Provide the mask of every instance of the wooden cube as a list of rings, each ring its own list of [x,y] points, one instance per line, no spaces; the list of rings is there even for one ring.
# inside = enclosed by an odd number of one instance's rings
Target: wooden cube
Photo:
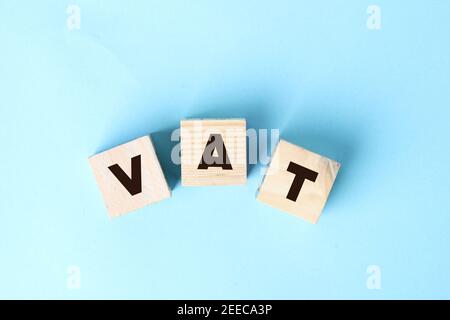
[[[143,207],[147,205],[170,197],[171,193],[156,155],[150,136],[145,136],[95,155],[89,158],[89,162],[107,207],[110,217],[115,217]]]
[[[317,222],[325,204],[341,164],[334,161],[290,143],[281,140],[277,146],[270,164],[259,190],[257,198],[260,201],[277,208],[301,217],[313,223]]]
[[[225,120],[209,119],[204,119],[200,120],[181,120],[180,125],[181,147],[181,170],[182,186],[227,185],[244,184],[247,179],[246,130],[246,123],[245,119],[229,119]]]

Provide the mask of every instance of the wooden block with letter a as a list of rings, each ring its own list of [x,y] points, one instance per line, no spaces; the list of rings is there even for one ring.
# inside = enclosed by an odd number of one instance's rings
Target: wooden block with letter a
[[[257,198],[260,201],[277,208],[301,217],[313,223],[317,222],[325,204],[341,164],[334,161],[290,143],[281,140],[277,146],[268,169],[259,190]]]
[[[170,197],[171,193],[156,155],[150,136],[145,136],[95,155],[89,158],[89,162],[95,176],[98,185],[100,189],[110,216],[115,217],[143,207],[147,205]]]
[[[246,182],[247,178],[246,123],[245,119],[228,119],[224,120],[210,119],[203,119],[201,120],[181,120],[180,125],[181,147],[181,174],[183,186],[227,185],[242,184]]]

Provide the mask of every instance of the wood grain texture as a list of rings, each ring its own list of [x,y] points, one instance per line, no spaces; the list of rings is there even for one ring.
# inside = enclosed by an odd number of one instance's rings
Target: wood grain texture
[[[150,136],[145,136],[95,155],[89,158],[89,162],[107,207],[110,217],[115,217],[143,207],[149,204],[169,198],[171,194],[158,159],[152,142]],[[109,167],[117,163],[127,175],[131,178],[131,158],[141,155],[141,171],[142,191],[136,195],[131,195],[120,181],[114,176]]]
[[[229,185],[244,184],[247,180],[247,162],[246,139],[246,119],[194,119],[192,120],[182,120],[180,124],[181,148],[181,170],[182,186]],[[198,168],[200,162],[207,143],[211,134],[221,134],[228,156],[233,170],[225,170],[219,167],[210,167],[206,170]]]
[[[281,140],[278,144],[257,196],[258,200],[274,207],[301,217],[312,223],[317,223],[325,204],[341,164],[322,156],[285,141]],[[295,202],[286,198],[293,182],[295,175],[287,170],[290,162],[293,162],[318,173],[315,183],[306,179]]]

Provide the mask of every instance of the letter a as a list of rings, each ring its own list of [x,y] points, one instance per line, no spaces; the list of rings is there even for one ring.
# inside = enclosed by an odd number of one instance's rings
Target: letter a
[[[197,169],[207,169],[210,167],[221,167],[225,170],[232,170],[232,167],[230,163],[224,143],[221,134],[211,134],[204,150],[201,161]],[[213,156],[215,150],[217,152],[217,156]]]

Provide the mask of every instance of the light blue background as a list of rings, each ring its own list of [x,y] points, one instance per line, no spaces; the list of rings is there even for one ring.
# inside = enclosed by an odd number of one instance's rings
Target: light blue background
[[[0,298],[377,298],[450,298],[449,136],[450,102],[450,1],[375,1],[382,11],[382,30],[368,30],[366,26],[368,1],[105,1],[81,0],[73,2],[81,7],[81,30],[68,31],[66,24],[68,1],[0,1],[0,134],[1,149],[0,217]],[[170,163],[170,132],[178,127],[180,118],[197,117],[246,117],[249,128],[280,128],[282,138],[340,161],[342,168],[319,224],[313,225],[254,200],[260,180],[259,167],[251,168],[248,183],[244,186],[188,188],[179,185],[179,167]],[[110,221],[87,160],[90,155],[146,134],[153,133],[159,156],[174,192],[171,199]],[[370,264],[381,267],[381,290],[368,290],[366,269]],[[67,267],[73,265],[81,267],[81,289],[67,289]]]

